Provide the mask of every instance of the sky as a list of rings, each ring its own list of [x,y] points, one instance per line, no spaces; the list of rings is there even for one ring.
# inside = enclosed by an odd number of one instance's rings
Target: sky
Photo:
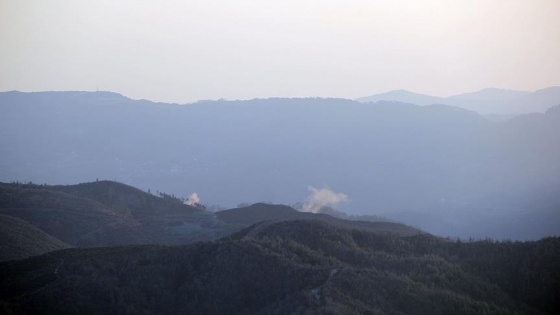
[[[113,91],[135,99],[182,103],[211,99],[246,99],[272,97],[333,97],[354,98],[399,89],[440,96],[447,96],[492,87],[530,91],[560,84],[560,0],[419,0],[415,1],[335,0],[168,0],[157,1],[116,0],[0,0],[0,91],[18,90],[27,92],[52,90]]]

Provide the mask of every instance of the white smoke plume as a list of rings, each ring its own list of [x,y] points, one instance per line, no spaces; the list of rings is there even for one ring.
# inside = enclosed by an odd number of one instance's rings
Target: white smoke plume
[[[314,187],[310,186],[308,188],[310,192],[305,201],[303,205],[303,210],[309,212],[318,213],[321,208],[325,206],[329,206],[333,207],[339,204],[339,203],[348,201],[348,197],[346,194],[333,192],[327,188],[318,189]]]
[[[184,203],[190,206],[195,206],[193,205],[198,204],[200,203],[200,199],[197,193],[195,192],[190,195],[190,196]]]

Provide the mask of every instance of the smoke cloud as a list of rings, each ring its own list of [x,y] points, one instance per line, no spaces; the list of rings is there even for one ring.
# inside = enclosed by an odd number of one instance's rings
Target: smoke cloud
[[[339,203],[348,201],[348,197],[346,194],[333,192],[327,188],[318,189],[314,187],[310,186],[308,188],[310,192],[305,201],[303,205],[303,210],[309,212],[318,213],[321,208],[325,206],[329,206],[333,207],[339,204]]]
[[[200,203],[200,199],[197,193],[195,192],[190,195],[190,196],[184,203],[190,206],[192,206],[196,204]]]

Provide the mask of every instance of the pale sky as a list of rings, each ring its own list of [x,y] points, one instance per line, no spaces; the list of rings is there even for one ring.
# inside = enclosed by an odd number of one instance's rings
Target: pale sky
[[[181,0],[146,1],[136,0],[0,0],[0,91],[109,90],[136,99],[183,103],[204,99],[246,99],[275,96],[288,97],[313,96],[355,98],[400,88],[441,97],[489,87],[526,90],[535,90],[560,83],[560,0],[448,0],[388,1],[360,0]]]

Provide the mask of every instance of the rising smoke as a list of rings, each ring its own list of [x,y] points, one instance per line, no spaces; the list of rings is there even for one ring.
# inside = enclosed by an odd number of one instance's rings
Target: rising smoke
[[[190,196],[184,203],[190,206],[194,206],[195,204],[199,204],[200,202],[200,198],[199,198],[197,193],[195,192],[190,195]]]
[[[322,207],[327,206],[334,207],[340,203],[348,201],[348,197],[346,194],[333,192],[327,188],[318,189],[314,187],[310,186],[308,188],[310,192],[305,201],[302,207],[304,211],[315,213],[318,213]]]

